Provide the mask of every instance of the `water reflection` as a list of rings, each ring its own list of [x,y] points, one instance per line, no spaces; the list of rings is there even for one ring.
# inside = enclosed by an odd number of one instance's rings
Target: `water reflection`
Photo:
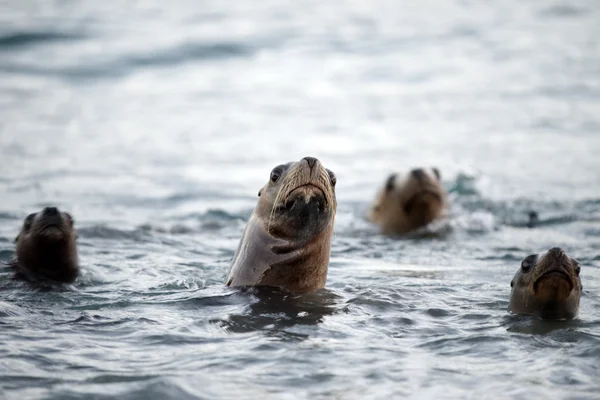
[[[530,334],[535,335],[545,335],[562,330],[573,330],[582,327],[584,324],[579,319],[567,320],[545,320],[530,316],[518,315],[509,315],[503,326],[507,326],[507,331],[514,333]]]
[[[230,315],[226,320],[218,321],[227,331],[237,333],[246,333],[256,331],[266,331],[269,335],[300,339],[307,338],[306,334],[294,332],[288,330],[298,325],[316,325],[322,322],[325,316],[332,315],[337,309],[339,297],[331,291],[324,289],[314,293],[302,294],[289,294],[273,288],[261,287],[240,289],[253,301],[243,313]]]

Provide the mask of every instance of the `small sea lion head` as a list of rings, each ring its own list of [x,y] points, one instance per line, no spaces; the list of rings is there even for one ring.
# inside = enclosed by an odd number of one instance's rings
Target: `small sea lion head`
[[[29,214],[25,219],[22,226],[21,231],[15,240],[17,244],[21,241],[32,240],[49,242],[67,240],[71,239],[75,235],[74,230],[74,221],[71,215],[65,212],[62,212],[55,207],[46,207],[41,212]]]
[[[311,157],[305,157],[300,160],[276,166],[270,173],[269,180],[259,191],[259,201],[256,210],[258,217],[265,221],[267,231],[276,237],[292,239],[308,238],[327,229],[332,228],[337,205],[335,193],[336,177],[332,171],[325,168],[318,159]]]
[[[77,256],[76,241],[77,235],[74,228],[74,221],[70,213],[62,212],[57,207],[46,207],[40,212],[29,214],[24,221],[20,233],[15,239],[18,264],[24,274],[31,277],[36,276],[42,279],[49,279],[68,282],[74,280],[77,275]]]
[[[385,184],[378,194],[374,203],[369,211],[368,218],[375,223],[381,225],[386,233],[405,233],[409,231],[426,225],[442,214],[445,204],[445,192],[441,183],[441,174],[437,168],[416,168],[405,174],[393,173],[387,178]]]
[[[562,318],[573,316],[577,312],[582,286],[580,276],[580,263],[566,254],[561,248],[555,247],[545,252],[529,255],[522,261],[521,266],[511,282],[511,310],[520,313],[537,314],[544,318]]]

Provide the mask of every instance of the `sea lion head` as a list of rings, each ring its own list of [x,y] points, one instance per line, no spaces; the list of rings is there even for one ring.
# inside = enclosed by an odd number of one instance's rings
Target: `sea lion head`
[[[572,318],[577,314],[582,287],[580,277],[580,265],[578,261],[570,257],[560,248],[555,247],[543,253],[530,255],[523,260],[520,268],[511,282],[512,289],[509,307],[513,312],[534,315],[547,319],[557,319]]]
[[[426,225],[442,215],[446,200],[446,195],[441,183],[441,174],[437,168],[416,168],[405,174],[394,173],[388,177],[384,186],[379,192],[374,203],[369,211],[368,218],[373,222],[381,226],[383,232],[387,234],[402,234]]]
[[[62,212],[55,207],[46,207],[42,211],[28,215],[25,219],[20,232],[16,239],[17,274],[31,280],[48,280],[62,282],[73,282],[78,274],[78,261],[76,245],[76,233],[74,229],[74,220],[70,214]]]
[[[255,211],[257,215],[266,225],[266,229],[269,234],[278,238],[292,240],[307,239],[327,229],[332,228],[337,206],[335,192],[336,177],[334,173],[324,167],[318,159],[311,157],[305,157],[297,162],[291,162],[277,166],[271,171],[269,180],[259,191],[259,200]]]
[[[299,161],[278,165],[271,171],[268,182],[260,189],[258,202],[246,225],[242,238],[233,259],[226,281],[226,286],[260,286],[275,287],[287,292],[304,293],[315,291],[325,286],[330,255],[334,222],[337,205],[335,193],[336,175],[325,167],[315,157],[305,157]]]

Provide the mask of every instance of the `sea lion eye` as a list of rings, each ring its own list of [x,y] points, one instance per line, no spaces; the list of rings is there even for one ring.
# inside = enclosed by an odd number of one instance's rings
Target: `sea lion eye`
[[[66,218],[69,222],[69,223],[72,228],[74,224],[74,220],[72,216],[72,215],[66,212],[63,213]]]
[[[36,214],[34,213],[30,214],[29,214],[24,221],[23,228],[25,231],[29,231],[31,228],[33,221],[34,218]]]
[[[529,272],[533,264],[534,258],[537,256],[535,255],[530,255],[523,260],[521,264],[521,270],[525,273]]]
[[[442,180],[441,179],[441,174],[438,168],[435,167],[433,168],[432,169],[438,181]]]
[[[270,180],[273,184],[274,183],[279,179],[281,174],[279,170],[276,168],[273,170],[272,171],[270,176]]]
[[[394,187],[394,182],[396,178],[397,174],[391,174],[388,178],[386,182],[385,189],[387,191],[391,191]]]
[[[327,173],[328,172],[331,184],[331,185],[335,187],[337,180],[336,176],[331,170],[327,169]]]
[[[575,266],[575,272],[577,276],[579,276],[581,268],[580,263],[578,261],[574,260],[573,259]]]

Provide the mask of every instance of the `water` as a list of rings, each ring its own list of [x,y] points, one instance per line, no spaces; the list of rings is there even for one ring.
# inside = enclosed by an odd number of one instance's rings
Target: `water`
[[[58,205],[76,216],[82,274],[74,286],[41,293],[0,273],[0,397],[9,399],[276,398],[597,398],[600,388],[600,66],[600,2],[506,1],[494,6],[467,1],[284,2],[182,1],[55,1],[0,2],[0,260],[9,260],[22,217],[47,205]],[[222,284],[245,223],[273,166],[308,155],[315,156],[338,175],[338,212],[326,291],[304,296],[238,291]],[[428,165],[438,166],[452,195],[452,218],[431,237],[394,240],[379,236],[363,218],[376,190],[390,171]],[[583,291],[579,318],[570,322],[543,322],[507,313],[509,283],[523,256],[558,245],[582,262]],[[541,224],[535,229],[523,228],[530,210],[539,212]]]

